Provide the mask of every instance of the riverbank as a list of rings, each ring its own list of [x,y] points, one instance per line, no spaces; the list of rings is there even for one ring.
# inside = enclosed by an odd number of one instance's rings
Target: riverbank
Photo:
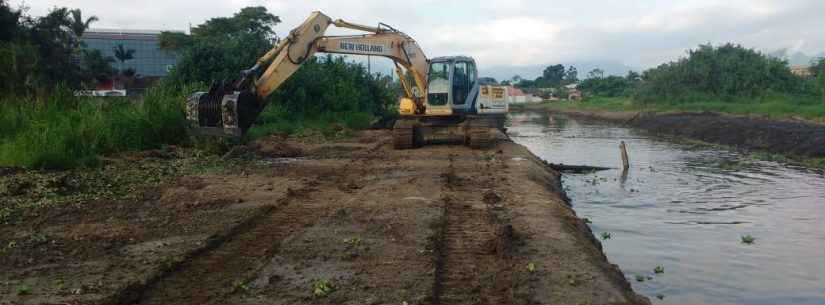
[[[680,137],[710,143],[724,145],[755,152],[769,158],[783,158],[815,168],[825,167],[825,125],[802,119],[773,119],[766,117],[736,115],[713,112],[657,111],[629,111],[624,108],[616,107],[601,107],[585,104],[580,107],[573,103],[542,103],[525,106],[521,109],[532,111],[546,111],[578,117],[602,120],[637,127],[657,134]],[[770,154],[780,154],[783,156],[774,156]]]
[[[522,109],[526,108],[535,109],[539,108],[556,109],[571,109],[597,111],[664,113],[685,112],[696,113],[707,112],[720,113],[735,116],[743,116],[769,119],[781,121],[800,122],[814,124],[825,124],[825,104],[795,104],[783,99],[769,100],[761,100],[750,103],[712,101],[701,103],[694,103],[674,104],[670,103],[650,104],[644,104],[627,97],[589,97],[582,101],[570,102],[566,101],[544,102],[536,104],[524,104],[510,105],[515,109]]]
[[[162,179],[109,178],[83,187],[82,175],[9,171],[2,178],[4,197],[22,204],[0,228],[3,264],[0,268],[1,304],[75,303],[104,304],[250,304],[257,303],[286,304],[462,304],[467,302],[493,304],[648,304],[646,299],[635,294],[619,269],[608,262],[586,223],[571,210],[560,187],[559,173],[548,168],[526,149],[501,136],[495,148],[481,151],[459,146],[439,145],[404,151],[393,150],[389,131],[365,131],[333,142],[273,136],[257,141],[216,160],[202,161],[189,151],[171,149],[108,159],[101,172],[140,169],[164,174]],[[127,186],[123,193],[83,196],[108,184],[115,190]],[[58,196],[75,196],[58,204],[39,204]]]

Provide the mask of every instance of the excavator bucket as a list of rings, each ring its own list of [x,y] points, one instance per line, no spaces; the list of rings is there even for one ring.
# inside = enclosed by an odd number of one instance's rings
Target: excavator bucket
[[[208,92],[196,92],[188,97],[186,103],[186,112],[187,118],[196,134],[217,136],[240,137],[245,134],[257,118],[263,108],[263,102],[250,90],[238,90],[234,84],[228,84],[221,82],[213,84]]]

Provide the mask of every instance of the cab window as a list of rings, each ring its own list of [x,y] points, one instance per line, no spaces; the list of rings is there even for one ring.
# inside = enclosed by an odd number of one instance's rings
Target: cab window
[[[453,103],[457,105],[462,105],[466,103],[466,100],[470,90],[471,90],[471,73],[475,73],[471,71],[472,65],[467,62],[457,62],[454,67],[453,84]]]
[[[428,77],[428,104],[436,106],[442,106],[448,104],[448,99],[451,86],[449,76],[449,71],[450,67],[449,63],[432,63],[429,70]]]
[[[431,84],[440,80],[444,81],[445,80],[449,80],[449,65],[446,63],[433,63],[430,67],[429,71],[428,80],[428,84]]]

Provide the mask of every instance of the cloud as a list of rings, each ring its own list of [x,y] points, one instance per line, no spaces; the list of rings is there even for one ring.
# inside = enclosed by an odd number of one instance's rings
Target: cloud
[[[526,65],[544,59],[550,51],[558,48],[562,43],[558,38],[562,28],[561,26],[539,18],[523,17],[511,17],[507,18],[495,19],[482,24],[462,25],[444,25],[437,27],[434,31],[435,44],[439,46],[435,49],[441,52],[450,52],[474,56],[480,64],[489,63],[495,64],[508,63],[515,65]],[[518,51],[518,57],[512,56]]]
[[[686,50],[700,44],[733,42],[767,51],[786,48],[808,53],[821,53],[825,48],[825,19],[821,16],[825,8],[825,0],[728,0],[659,1],[649,0],[624,1],[583,0],[563,3],[534,0],[430,0],[408,1],[362,0],[218,0],[205,2],[193,0],[162,1],[158,0],[127,1],[75,0],[25,0],[33,15],[42,15],[52,6],[76,7],[102,18],[95,26],[140,29],[187,29],[189,24],[196,25],[214,16],[229,16],[244,6],[264,5],[284,21],[276,30],[282,35],[304,20],[311,11],[320,10],[333,17],[366,24],[388,23],[408,33],[418,41],[431,57],[445,55],[465,54],[475,56],[481,66],[521,66],[583,61],[610,61],[645,68],[682,56]],[[334,29],[332,35],[346,32]]]

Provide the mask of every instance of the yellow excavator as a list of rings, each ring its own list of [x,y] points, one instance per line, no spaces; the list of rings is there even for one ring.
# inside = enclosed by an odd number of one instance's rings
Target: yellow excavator
[[[460,141],[474,148],[485,148],[492,144],[491,130],[497,127],[502,129],[507,110],[506,87],[479,83],[475,62],[472,58],[463,56],[441,57],[428,59],[417,43],[409,36],[383,23],[376,27],[354,24],[340,19],[334,20],[320,12],[314,12],[301,25],[294,29],[271,50],[261,57],[252,68],[242,71],[240,79],[232,82],[214,83],[208,92],[197,92],[187,98],[187,118],[201,134],[217,135],[237,137],[242,136],[253,124],[266,105],[267,98],[309,58],[317,52],[343,54],[381,56],[393,60],[404,94],[398,102],[399,117],[393,127],[393,142],[396,149],[414,148],[429,143],[448,141]],[[366,32],[362,35],[338,36],[324,36],[329,25]]]

